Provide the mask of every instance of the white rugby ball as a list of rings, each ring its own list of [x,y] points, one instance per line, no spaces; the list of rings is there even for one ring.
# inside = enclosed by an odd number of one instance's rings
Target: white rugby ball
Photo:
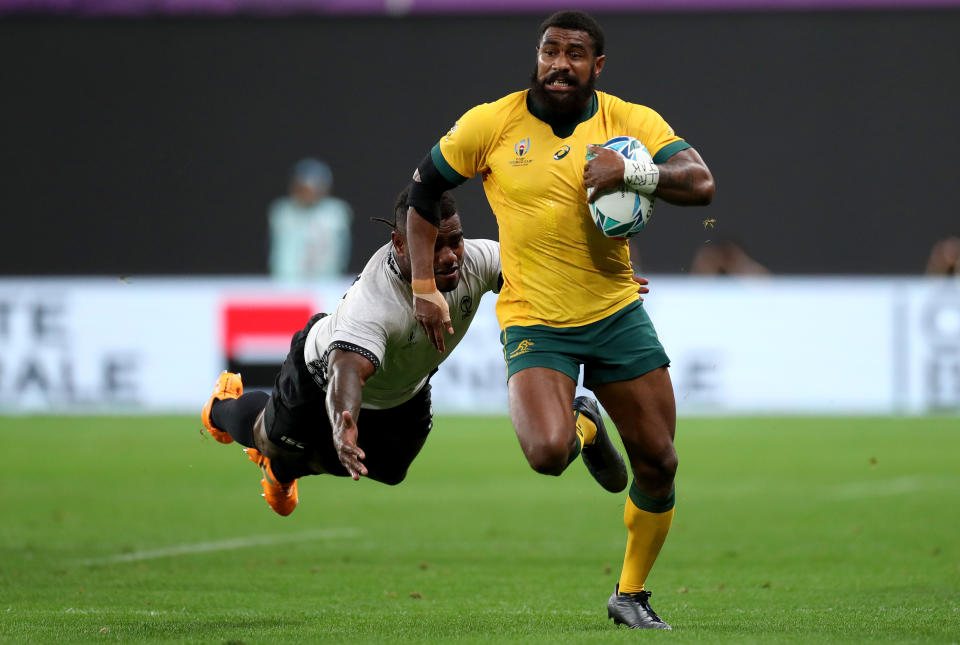
[[[646,195],[622,186],[620,189],[605,191],[593,202],[589,204],[590,213],[598,229],[607,237],[619,239],[629,238],[642,231],[653,212],[654,200],[653,195]],[[617,151],[630,160],[653,160],[643,143],[633,137],[619,136],[608,141],[601,146]],[[593,157],[588,154],[588,161]],[[592,187],[587,193],[592,194]]]

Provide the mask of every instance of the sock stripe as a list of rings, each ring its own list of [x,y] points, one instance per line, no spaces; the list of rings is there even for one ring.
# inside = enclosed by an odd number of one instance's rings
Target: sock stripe
[[[675,504],[675,489],[671,490],[667,498],[660,499],[652,497],[639,490],[635,479],[631,485],[629,491],[629,497],[636,507],[642,510],[652,513],[662,513],[667,512],[674,508]]]

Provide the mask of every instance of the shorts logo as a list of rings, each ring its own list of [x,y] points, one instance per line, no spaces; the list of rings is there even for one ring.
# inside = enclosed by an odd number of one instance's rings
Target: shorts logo
[[[554,153],[553,157],[555,160],[559,160],[565,157],[569,152],[571,148],[567,145],[563,145],[558,151]]]
[[[303,451],[305,448],[305,444],[285,435],[284,435],[279,438],[283,443],[291,447]]]
[[[534,345],[533,341],[525,339],[520,342],[515,350],[509,354],[508,358],[513,358],[518,356],[529,352]]]

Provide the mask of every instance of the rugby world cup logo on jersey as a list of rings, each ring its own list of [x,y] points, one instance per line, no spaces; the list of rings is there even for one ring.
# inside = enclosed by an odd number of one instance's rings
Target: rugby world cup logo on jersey
[[[514,147],[516,158],[509,163],[513,166],[525,166],[533,161],[527,156],[531,148],[530,140],[528,137],[516,142]]]
[[[472,315],[473,311],[474,302],[472,296],[466,295],[460,300],[459,307],[461,314],[461,319],[465,319],[470,317]]]

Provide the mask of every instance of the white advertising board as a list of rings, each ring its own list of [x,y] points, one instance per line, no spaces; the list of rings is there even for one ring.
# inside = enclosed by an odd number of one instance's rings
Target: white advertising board
[[[651,291],[644,303],[672,360],[671,370],[680,414],[915,414],[960,412],[960,280],[897,278],[801,278],[731,279],[651,276]],[[0,413],[198,413],[217,374],[223,369],[242,370],[246,381],[267,388],[289,345],[290,337],[313,312],[331,310],[349,285],[349,278],[294,288],[262,279],[75,279],[0,279]],[[479,305],[471,330],[434,379],[434,407],[440,413],[505,414],[507,407],[505,372],[492,294]]]

